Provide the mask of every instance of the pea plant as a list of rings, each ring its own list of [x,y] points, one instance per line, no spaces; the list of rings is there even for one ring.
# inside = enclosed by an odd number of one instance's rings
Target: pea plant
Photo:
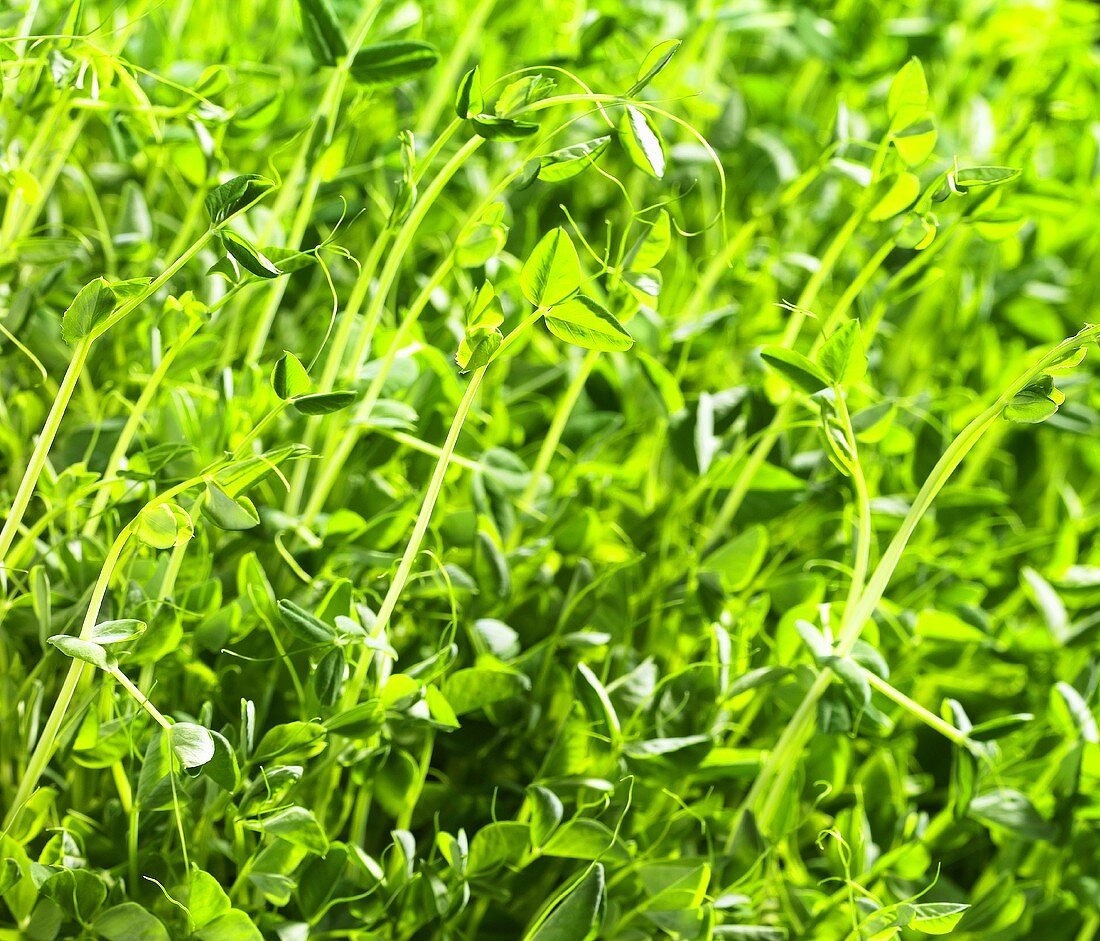
[[[11,0],[0,20],[0,939],[143,941],[744,939],[1096,938],[1098,625],[1098,392],[1091,380],[1097,188],[1095,10],[1088,4],[732,4],[341,0],[217,4],[209,0]]]

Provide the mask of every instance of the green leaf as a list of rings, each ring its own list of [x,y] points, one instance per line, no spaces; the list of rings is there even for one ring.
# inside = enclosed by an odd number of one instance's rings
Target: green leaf
[[[906,215],[902,225],[895,238],[899,247],[907,249],[921,250],[928,247],[936,237],[938,221],[934,214],[910,211]]]
[[[95,920],[94,928],[98,937],[112,941],[170,941],[170,937],[162,922],[139,905],[132,902],[126,902],[103,911]]]
[[[969,221],[982,238],[992,242],[1003,241],[1019,233],[1027,223],[1028,219],[1022,212],[1009,208],[997,208],[970,216]]]
[[[610,134],[559,149],[539,157],[538,179],[544,182],[556,183],[572,179],[593,163],[605,151],[611,140]]]
[[[1090,744],[1100,742],[1100,732],[1088,704],[1076,688],[1066,682],[1058,682],[1051,691],[1050,696],[1053,717],[1057,720],[1055,724],[1060,724],[1065,733],[1073,737],[1079,737]]]
[[[295,355],[289,352],[284,352],[273,368],[271,376],[271,385],[277,396],[283,400],[291,399],[308,393],[312,384],[306,369]]]
[[[443,681],[442,692],[458,717],[496,703],[521,695],[528,689],[530,684],[526,676],[506,670],[481,667],[473,667],[454,671]]]
[[[266,279],[272,279],[278,277],[282,272],[261,252],[247,240],[228,229],[223,229],[221,233],[222,242],[228,254],[243,268],[253,274]]]
[[[915,174],[904,171],[886,177],[876,183],[872,196],[872,204],[867,217],[872,221],[884,221],[894,217],[909,208],[916,200],[920,193],[920,180]]]
[[[911,916],[907,926],[929,935],[948,935],[956,928],[964,913],[971,907],[967,904],[955,903],[917,903],[909,905]]]
[[[466,373],[486,366],[490,361],[503,342],[503,335],[499,329],[493,328],[476,328],[467,332],[461,343],[455,359],[462,373]]]
[[[609,352],[628,350],[633,344],[634,340],[612,314],[596,301],[584,295],[578,295],[562,303],[555,305],[544,316],[544,322],[551,333],[562,340],[587,349]]]
[[[520,287],[527,300],[535,306],[547,308],[559,303],[576,293],[580,286],[581,278],[579,260],[571,239],[564,229],[558,227],[545,235],[531,252],[520,273]]]
[[[291,601],[281,599],[278,603],[278,610],[284,624],[295,637],[309,644],[328,644],[333,642],[337,635],[336,629]]]
[[[399,84],[434,66],[439,60],[439,51],[429,43],[417,40],[395,40],[363,47],[354,57],[350,67],[350,74],[358,83],[371,87],[389,86]]]
[[[234,909],[215,919],[193,934],[192,941],[264,941],[263,936],[251,919],[244,911]]]
[[[207,480],[206,497],[202,506],[202,513],[220,528],[229,531],[241,531],[253,528],[259,524],[259,516],[250,500],[243,495],[236,498],[229,497],[221,487],[213,480]]]
[[[629,158],[634,165],[647,174],[657,179],[661,179],[665,173],[667,158],[664,142],[658,130],[644,111],[632,106],[626,106],[618,126],[619,138]]]
[[[468,226],[460,235],[455,245],[455,261],[460,267],[467,268],[479,267],[498,254],[505,245],[509,229],[503,221],[505,208],[502,202],[491,202],[481,213],[473,224]]]
[[[6,893],[19,882],[22,877],[22,871],[18,860],[12,857],[4,857],[0,862],[0,896]]]
[[[94,626],[88,639],[93,642],[102,645],[109,645],[129,641],[141,635],[147,628],[146,622],[135,619],[120,619],[101,622]]]
[[[904,111],[924,112],[928,107],[929,91],[923,67],[919,59],[913,56],[897,73],[891,83],[887,98],[887,115],[892,119]]]
[[[541,74],[525,76],[507,85],[495,103],[493,110],[496,116],[511,117],[535,103],[548,97],[556,87],[555,81]]]
[[[671,244],[671,217],[667,210],[661,209],[653,223],[649,226],[645,234],[636,241],[627,254],[625,264],[627,268],[637,271],[647,271],[654,268],[665,256]]]
[[[110,671],[115,665],[114,659],[109,657],[106,650],[100,644],[63,634],[58,634],[47,638],[47,642],[68,657],[87,663],[106,671]]]
[[[539,124],[484,114],[472,115],[469,119],[479,135],[487,140],[496,141],[516,141],[532,136],[539,130]]]
[[[807,358],[796,351],[777,346],[767,346],[760,351],[761,358],[772,368],[778,372],[793,386],[809,394],[813,394],[831,385],[829,377],[822,369]]]
[[[581,699],[584,703],[598,733],[610,740],[613,744],[617,744],[621,736],[621,727],[617,713],[603,684],[585,663],[577,663],[576,685]]]
[[[86,869],[62,869],[45,880],[39,887],[39,894],[54,902],[70,917],[83,922],[90,922],[99,910],[107,896],[107,886],[99,876]]]
[[[148,546],[160,550],[175,548],[185,543],[192,538],[194,531],[193,524],[188,514],[176,504],[160,502],[147,507],[140,512],[137,518],[135,532],[139,539]]]
[[[823,344],[817,356],[817,361],[833,384],[858,381],[865,374],[867,363],[866,354],[864,350],[859,320],[851,319],[844,322]]]
[[[265,818],[259,824],[249,825],[262,830],[264,833],[319,855],[324,855],[328,848],[328,841],[323,829],[311,811],[299,806],[293,806]]]
[[[561,799],[548,788],[536,785],[529,788],[527,794],[531,807],[531,841],[535,847],[541,847],[561,823],[564,809]]]
[[[63,340],[67,343],[72,344],[92,334],[97,326],[107,319],[115,309],[118,303],[118,297],[115,291],[105,279],[100,276],[82,287],[62,317],[61,331]]]
[[[306,45],[318,66],[332,66],[347,53],[347,44],[337,16],[329,0],[297,0]]]
[[[1013,788],[998,788],[980,795],[971,801],[967,813],[973,818],[986,825],[1002,828],[1021,839],[1030,841],[1048,839],[1053,833],[1053,828],[1038,812],[1027,796]]]
[[[467,864],[467,872],[472,876],[482,875],[497,870],[503,866],[516,864],[527,851],[530,844],[530,829],[528,824],[511,821],[502,821],[488,824],[477,831],[471,842]]]
[[[937,133],[932,115],[927,112],[920,113],[906,109],[895,116],[891,138],[899,155],[906,164],[911,167],[920,165],[933,153],[937,139]]]
[[[1009,404],[1005,406],[1002,413],[1004,418],[1010,421],[1018,423],[1041,423],[1058,411],[1058,405],[1048,396],[1033,389],[1025,389],[1013,397]]]
[[[461,80],[455,101],[455,111],[458,119],[465,120],[484,111],[485,105],[479,67],[475,66],[466,73]]]
[[[751,584],[766,557],[769,541],[766,528],[760,525],[754,525],[746,528],[730,540],[719,546],[702,560],[701,571],[714,573],[720,576],[728,592],[739,592],[744,590]]]
[[[210,731],[202,726],[187,722],[180,722],[172,725],[169,731],[169,740],[172,752],[184,768],[191,768],[203,766],[214,757],[215,745]]]
[[[989,186],[998,186],[1016,179],[1021,173],[1020,169],[998,166],[979,166],[956,170],[953,177],[955,187],[964,193],[971,188]]]
[[[597,863],[587,870],[584,876],[562,896],[547,918],[536,928],[525,936],[524,941],[585,941],[592,936],[597,927],[603,909],[605,894],[605,878],[603,866]]]
[[[334,647],[323,656],[310,676],[310,685],[320,705],[329,710],[337,704],[344,682],[346,663],[345,651],[339,647]]]
[[[247,174],[238,176],[215,188],[205,197],[204,204],[213,225],[217,227],[234,215],[257,200],[275,186],[274,182],[260,175],[254,174]]]
[[[666,67],[682,45],[682,40],[667,40],[656,45],[649,51],[643,60],[638,72],[635,83],[626,91],[624,98],[634,98],[642,90]]]
[[[355,391],[347,390],[340,390],[331,392],[315,393],[298,397],[292,400],[293,407],[303,414],[312,416],[332,413],[348,407],[355,402],[358,395]]]
[[[626,862],[629,858],[629,854],[621,842],[616,839],[613,831],[600,821],[586,818],[579,818],[564,822],[542,846],[542,855],[551,857],[590,860],[600,857]]]
[[[218,881],[211,875],[193,866],[186,906],[196,927],[200,928],[231,909],[230,899]]]
[[[224,736],[217,732],[211,732],[214,745],[214,755],[203,767],[203,773],[228,793],[234,793],[240,784],[240,773],[238,760],[232,747]]]

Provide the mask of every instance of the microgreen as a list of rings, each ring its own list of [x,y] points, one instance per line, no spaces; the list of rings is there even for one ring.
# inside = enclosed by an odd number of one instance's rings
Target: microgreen
[[[758,4],[258,1],[225,8],[198,0],[12,0],[0,19],[0,938],[212,941],[718,939],[1091,939],[1097,931],[1100,566],[1095,301],[1097,13],[1087,4]]]

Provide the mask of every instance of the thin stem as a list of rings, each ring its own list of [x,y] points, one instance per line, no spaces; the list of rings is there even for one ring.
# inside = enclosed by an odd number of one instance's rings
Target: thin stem
[[[484,142],[484,138],[474,137],[469,140],[451,157],[417,201],[395,237],[366,313],[363,331],[352,359],[356,372],[369,353],[373,335],[382,315],[386,299],[421,222],[448,182],[467,160]],[[313,489],[304,515],[307,526],[321,509],[354,445],[356,433],[354,428],[348,428],[340,442],[336,454],[330,455],[326,461],[322,478]],[[387,372],[383,368],[376,377],[371,389],[356,409],[355,419],[361,422],[373,407]],[[396,356],[396,349],[391,348],[390,353]],[[407,325],[403,322],[399,331]]]
[[[865,668],[861,668],[866,679],[871,686],[956,745],[965,746],[968,740],[966,735],[910,698],[873,672]]]
[[[864,627],[876,609],[900,561],[911,535],[955,470],[979,440],[999,419],[1004,408],[1016,394],[1049,367],[1100,335],[1100,326],[1089,326],[1053,349],[1011,383],[991,404],[967,425],[946,450],[925,481],[892,541],[883,554],[858,602],[846,618],[837,645],[837,654],[843,658],[850,654]],[[760,810],[758,822],[762,829],[769,828],[776,809],[800,760],[802,750],[811,735],[816,705],[832,681],[832,672],[822,671],[817,677],[784,730],[756,779],[743,805],[743,811],[759,804],[764,793],[769,793]]]
[[[457,409],[428,487],[412,533],[402,557],[396,574],[379,609],[374,628],[377,635],[381,635],[388,625],[397,603],[410,575],[432,516],[457,440],[484,376],[486,366],[474,372]],[[360,659],[346,695],[345,704],[350,705],[357,702],[362,692],[371,659],[365,653]]]
[[[84,337],[77,345],[53,402],[12,503],[8,516],[0,535],[0,574],[2,574],[8,553],[45,465],[51,448],[88,356],[93,341],[93,337]]]
[[[599,350],[588,350],[565,392],[558,401],[553,418],[544,438],[532,469],[528,484],[521,496],[519,503],[521,508],[526,508],[532,505],[542,480],[546,475],[571,414],[600,355]],[[512,545],[518,544],[521,529],[517,526],[510,541]]]
[[[152,703],[148,698],[116,665],[115,667],[107,671],[145,710],[163,729],[170,731],[172,724]]]

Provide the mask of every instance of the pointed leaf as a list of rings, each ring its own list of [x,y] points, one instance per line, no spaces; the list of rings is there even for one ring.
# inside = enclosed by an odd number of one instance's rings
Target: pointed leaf
[[[435,46],[419,40],[396,40],[363,47],[355,56],[350,67],[350,74],[358,83],[372,87],[396,85],[434,66],[439,61],[439,53]]]
[[[558,304],[574,294],[579,289],[581,276],[578,256],[569,235],[559,226],[543,237],[535,247],[522,268],[520,279],[521,290],[528,301],[535,306],[547,308]]]
[[[658,130],[644,111],[632,106],[627,106],[618,126],[620,141],[632,163],[648,175],[658,179],[663,177],[666,167],[667,159],[664,142]]]
[[[587,349],[609,352],[628,350],[633,344],[634,340],[613,315],[593,299],[583,295],[579,295],[554,306],[544,316],[544,321],[550,332],[562,340]]]

